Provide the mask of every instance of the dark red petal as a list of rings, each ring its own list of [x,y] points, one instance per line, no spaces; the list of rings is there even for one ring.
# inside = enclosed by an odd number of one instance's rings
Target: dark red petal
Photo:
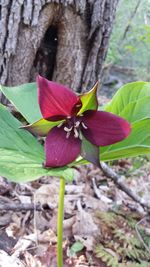
[[[102,111],[95,111],[89,110],[84,113],[83,119],[82,119],[84,123],[88,128],[86,129],[82,128],[82,132],[87,139],[92,143],[98,146],[105,146],[113,144],[122,140],[126,138],[129,134],[131,130],[130,125],[126,120],[111,113]]]
[[[72,91],[66,87],[62,85],[52,81],[48,81],[48,80],[40,76],[37,77],[38,91],[38,98],[39,104],[43,118],[48,119],[50,119],[50,117],[59,116],[68,116],[72,115],[72,111],[74,107],[80,100],[78,96]]]
[[[77,138],[74,137],[73,134],[70,134],[69,138],[66,138],[66,133],[63,128],[54,127],[48,134],[46,138],[45,144],[45,148],[46,158],[45,167],[59,167],[64,166],[70,163],[75,160],[80,153],[81,147],[81,140]]]

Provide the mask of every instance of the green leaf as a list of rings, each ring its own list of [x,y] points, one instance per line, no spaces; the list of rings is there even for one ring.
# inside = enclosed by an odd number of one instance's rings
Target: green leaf
[[[43,146],[39,143],[37,141],[30,133],[24,130],[18,128],[22,125],[17,119],[12,116],[4,106],[0,105],[0,126],[1,124],[0,131],[0,175],[5,177],[15,182],[25,182],[34,180],[44,175],[63,177],[66,181],[71,181],[73,177],[73,170],[68,167],[60,168],[46,169],[42,167],[42,163],[44,162],[45,158]]]
[[[69,256],[72,257],[76,255],[76,253],[81,251],[84,247],[83,243],[79,242],[81,241],[76,241],[71,247],[69,251]]]
[[[127,120],[131,123],[138,121],[144,118],[150,118],[150,96],[148,97],[140,98],[140,99],[130,103],[121,111],[119,115]]]
[[[111,112],[115,114],[120,115],[126,107],[128,105],[132,103],[133,102],[141,100],[141,99],[146,97],[150,97],[150,82],[132,82],[134,83],[129,83],[120,88],[114,96],[109,104],[105,106],[105,111]]]
[[[32,123],[42,118],[38,103],[37,91],[37,87],[36,83],[28,83],[18,86],[12,87],[8,87],[0,86],[0,88],[3,93],[8,99],[16,108],[29,123]]]
[[[135,82],[127,84],[120,89],[115,95],[109,104],[105,107],[105,111],[111,112],[124,118],[130,122],[132,129],[131,133],[128,138],[116,144],[109,146],[100,148],[100,153],[101,151],[100,157],[102,161],[105,161],[117,159],[129,157],[133,157],[144,154],[150,154],[150,82]]]
[[[90,91],[79,96],[82,103],[82,107],[78,113],[78,115],[82,114],[84,111],[89,110],[97,110],[98,104],[97,97],[96,92],[97,94],[98,81]]]
[[[150,118],[146,119],[139,121],[132,124],[132,129],[131,133],[128,138],[120,142],[113,145],[101,148],[100,149],[101,154],[101,159],[102,161],[106,161],[129,157],[133,157],[144,154],[150,154]]]

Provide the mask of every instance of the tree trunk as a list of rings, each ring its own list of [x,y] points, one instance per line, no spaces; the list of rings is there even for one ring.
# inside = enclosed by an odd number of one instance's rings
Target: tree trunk
[[[98,80],[102,77],[102,66],[106,56],[110,36],[113,24],[117,4],[119,0],[28,0],[1,0],[0,11],[1,32],[0,37],[0,75],[1,83],[10,86],[17,85],[35,80],[37,72],[49,79],[55,80],[68,86],[74,90],[79,92],[87,90]]]

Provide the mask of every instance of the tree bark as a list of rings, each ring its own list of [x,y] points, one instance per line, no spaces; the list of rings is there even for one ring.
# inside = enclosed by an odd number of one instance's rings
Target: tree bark
[[[0,21],[1,25],[0,44],[0,82],[5,85],[12,86],[34,81],[37,73],[39,73],[49,79],[55,80],[68,86],[74,90],[79,92],[88,90],[97,80],[101,79],[102,73],[102,68],[107,52],[109,40],[111,33],[118,0],[27,0],[1,0],[0,9]]]

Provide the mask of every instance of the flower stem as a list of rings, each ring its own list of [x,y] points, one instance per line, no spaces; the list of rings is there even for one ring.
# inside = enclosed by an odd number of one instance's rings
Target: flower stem
[[[60,180],[59,198],[58,209],[57,226],[57,267],[63,267],[63,250],[62,246],[63,240],[63,226],[64,210],[64,200],[65,186],[65,182],[64,178],[61,177]]]

